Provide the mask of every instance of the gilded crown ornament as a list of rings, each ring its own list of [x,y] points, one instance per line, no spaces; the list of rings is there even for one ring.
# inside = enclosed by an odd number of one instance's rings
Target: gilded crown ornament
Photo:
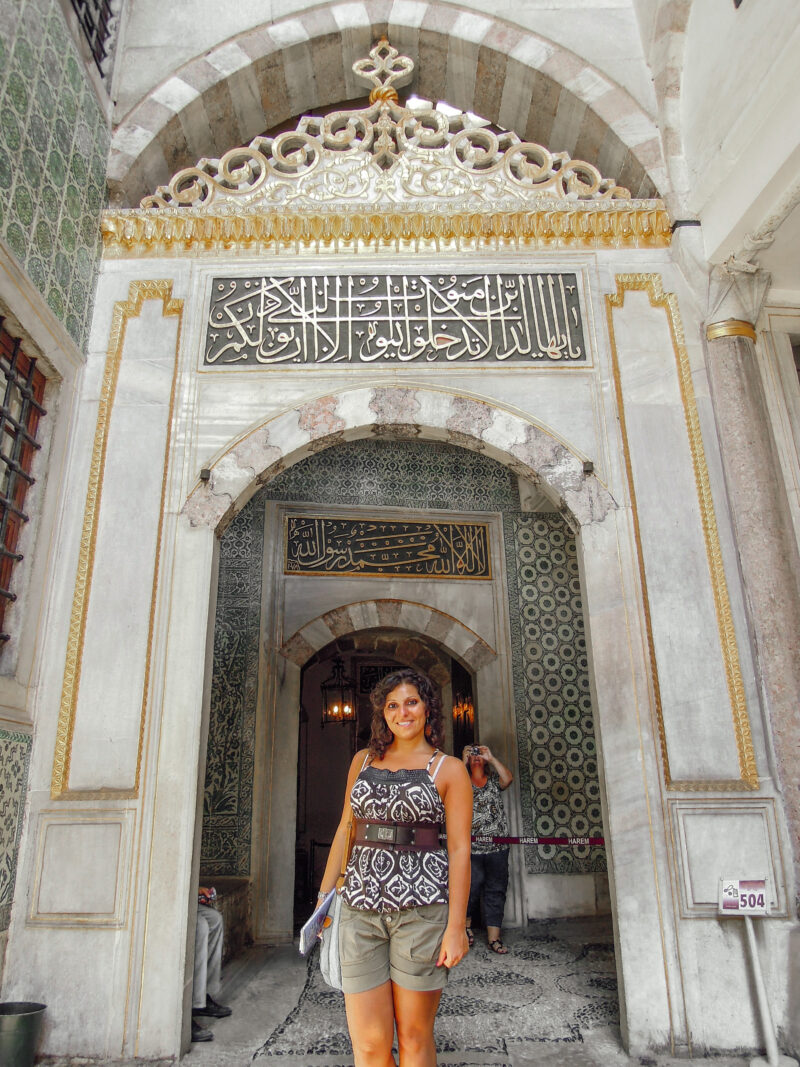
[[[101,223],[106,255],[200,254],[242,249],[341,249],[383,246],[461,250],[502,246],[596,248],[625,247],[662,247],[670,243],[670,222],[661,200],[633,200],[629,191],[602,175],[593,165],[520,138],[472,113],[418,99],[401,101],[397,91],[414,79],[414,63],[383,38],[351,69],[370,89],[369,106],[301,117],[294,129],[272,136],[261,135],[217,158],[203,158],[142,199],[139,209],[106,212]]]

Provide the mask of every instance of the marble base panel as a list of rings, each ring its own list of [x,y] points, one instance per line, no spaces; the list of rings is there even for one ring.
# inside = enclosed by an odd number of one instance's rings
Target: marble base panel
[[[528,921],[564,917],[580,917],[607,914],[611,911],[607,875],[590,873],[566,875],[529,874],[525,875],[525,908]]]

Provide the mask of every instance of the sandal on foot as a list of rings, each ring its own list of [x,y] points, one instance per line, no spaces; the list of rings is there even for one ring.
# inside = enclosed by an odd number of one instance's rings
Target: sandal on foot
[[[494,953],[503,955],[508,953],[508,949],[504,944],[501,939],[497,938],[489,942],[488,946]]]
[[[474,944],[474,934],[471,927],[466,927],[466,935],[468,942],[469,947],[472,947]]]

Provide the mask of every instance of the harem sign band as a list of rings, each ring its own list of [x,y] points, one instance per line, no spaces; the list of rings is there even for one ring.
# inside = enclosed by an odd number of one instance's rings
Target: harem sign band
[[[321,517],[286,516],[285,574],[336,574],[341,575],[483,579],[492,578],[489,555],[488,526],[481,524],[465,523],[338,519]]]
[[[301,275],[213,280],[203,364],[207,367],[334,364],[381,365],[451,363],[465,364],[582,363],[587,362],[576,274],[473,274]]]
[[[513,844],[528,845],[557,845],[575,847],[591,847],[604,846],[605,842],[603,837],[576,837],[554,836],[479,836],[473,835],[470,841],[485,844],[492,844],[509,845]]]

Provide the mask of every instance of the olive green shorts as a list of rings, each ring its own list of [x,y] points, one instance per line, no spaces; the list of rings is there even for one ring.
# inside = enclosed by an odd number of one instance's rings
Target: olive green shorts
[[[402,988],[418,991],[443,990],[448,978],[448,968],[436,965],[448,917],[448,904],[440,903],[412,907],[402,911],[380,912],[354,909],[342,902],[340,919],[339,942],[343,987],[345,993],[363,993],[390,980]]]

